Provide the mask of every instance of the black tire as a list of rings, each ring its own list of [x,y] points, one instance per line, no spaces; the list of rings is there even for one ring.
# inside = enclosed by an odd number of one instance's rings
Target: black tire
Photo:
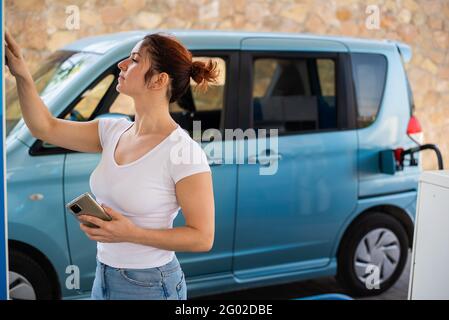
[[[338,255],[337,279],[340,284],[352,294],[356,296],[370,296],[377,295],[387,290],[394,285],[402,273],[405,265],[407,261],[409,244],[407,233],[403,225],[396,219],[390,215],[380,212],[372,212],[366,214],[354,223],[346,232],[340,244]],[[369,289],[365,283],[358,279],[354,266],[354,261],[356,250],[358,245],[369,232],[379,228],[384,228],[394,233],[399,242],[400,254],[396,268],[389,278],[385,279],[379,286],[379,288],[373,288]]]
[[[51,279],[39,263],[29,256],[17,250],[10,250],[9,255],[9,271],[15,272],[25,278],[31,285],[33,289],[37,300],[49,300],[56,299],[57,295],[55,294],[54,285],[51,280]],[[9,290],[18,283],[12,283],[9,280]]]

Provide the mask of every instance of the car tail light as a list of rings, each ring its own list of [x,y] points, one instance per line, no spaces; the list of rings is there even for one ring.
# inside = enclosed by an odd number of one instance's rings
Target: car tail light
[[[420,144],[424,143],[423,142],[423,134],[421,126],[419,121],[416,116],[412,115],[410,119],[408,125],[407,131],[407,135]]]

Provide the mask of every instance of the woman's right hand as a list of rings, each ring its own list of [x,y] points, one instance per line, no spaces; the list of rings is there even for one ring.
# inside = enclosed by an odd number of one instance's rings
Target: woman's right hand
[[[5,37],[6,43],[5,50],[7,62],[6,64],[8,67],[12,75],[17,78],[18,77],[25,78],[31,76],[22,54],[19,46],[12,37],[8,30],[5,30]]]

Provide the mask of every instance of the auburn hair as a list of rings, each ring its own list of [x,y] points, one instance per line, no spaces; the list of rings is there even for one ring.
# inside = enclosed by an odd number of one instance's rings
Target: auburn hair
[[[168,73],[170,80],[167,92],[167,98],[170,103],[177,101],[188,89],[190,85],[190,77],[197,83],[195,88],[205,92],[211,82],[216,82],[220,72],[217,68],[217,63],[210,59],[206,62],[200,61],[192,61],[192,53],[177,39],[171,35],[161,33],[147,34],[143,39],[142,47],[147,52],[152,63],[150,68],[145,75],[145,81],[148,82],[155,71]]]

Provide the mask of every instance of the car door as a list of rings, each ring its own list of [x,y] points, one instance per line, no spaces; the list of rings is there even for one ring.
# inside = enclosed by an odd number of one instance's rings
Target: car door
[[[239,107],[240,111],[239,120],[242,128],[253,129],[261,142],[264,131],[277,130],[254,149],[255,138],[239,140],[245,161],[238,167],[238,189],[235,249],[233,268],[235,277],[242,281],[256,277],[261,277],[276,273],[289,272],[324,267],[331,262],[331,253],[339,228],[344,220],[354,210],[357,199],[357,139],[353,124],[352,104],[346,91],[345,68],[347,64],[346,47],[335,42],[304,39],[248,39],[242,40],[241,73],[240,84],[242,101]]]
[[[206,135],[202,134],[208,129],[217,129],[222,133],[227,126],[232,126],[234,121],[231,113],[224,112],[232,107],[236,108],[235,95],[231,96],[230,84],[236,85],[237,74],[230,71],[236,69],[238,54],[227,52],[194,52],[194,59],[211,58],[217,62],[223,75],[218,83],[210,88],[206,93],[201,93],[191,89],[179,102],[170,105],[170,113],[174,119],[206,148],[211,148],[215,144],[226,144],[226,142],[216,141],[209,142]],[[210,162],[212,172],[216,211],[215,213],[216,231],[213,249],[207,253],[175,252],[187,277],[191,278],[199,275],[226,272],[231,273],[233,233],[236,198],[237,165],[224,165],[229,161],[222,155],[212,155]],[[81,282],[81,290],[90,291],[95,273],[95,265],[96,243],[89,240],[79,228],[79,223],[71,216],[67,222],[67,226],[72,262],[80,268]],[[89,190],[89,179],[90,175],[100,160],[100,154],[74,153],[68,153],[65,161],[64,180],[64,193],[66,202]],[[116,78],[110,87],[114,90],[105,92],[106,97],[101,101],[91,117],[101,114],[105,116],[128,116],[134,120],[134,106],[131,98],[115,91]],[[181,210],[173,223],[173,228],[184,225],[185,221]],[[201,133],[193,133],[194,125],[201,127]],[[201,142],[203,137],[205,141]]]

